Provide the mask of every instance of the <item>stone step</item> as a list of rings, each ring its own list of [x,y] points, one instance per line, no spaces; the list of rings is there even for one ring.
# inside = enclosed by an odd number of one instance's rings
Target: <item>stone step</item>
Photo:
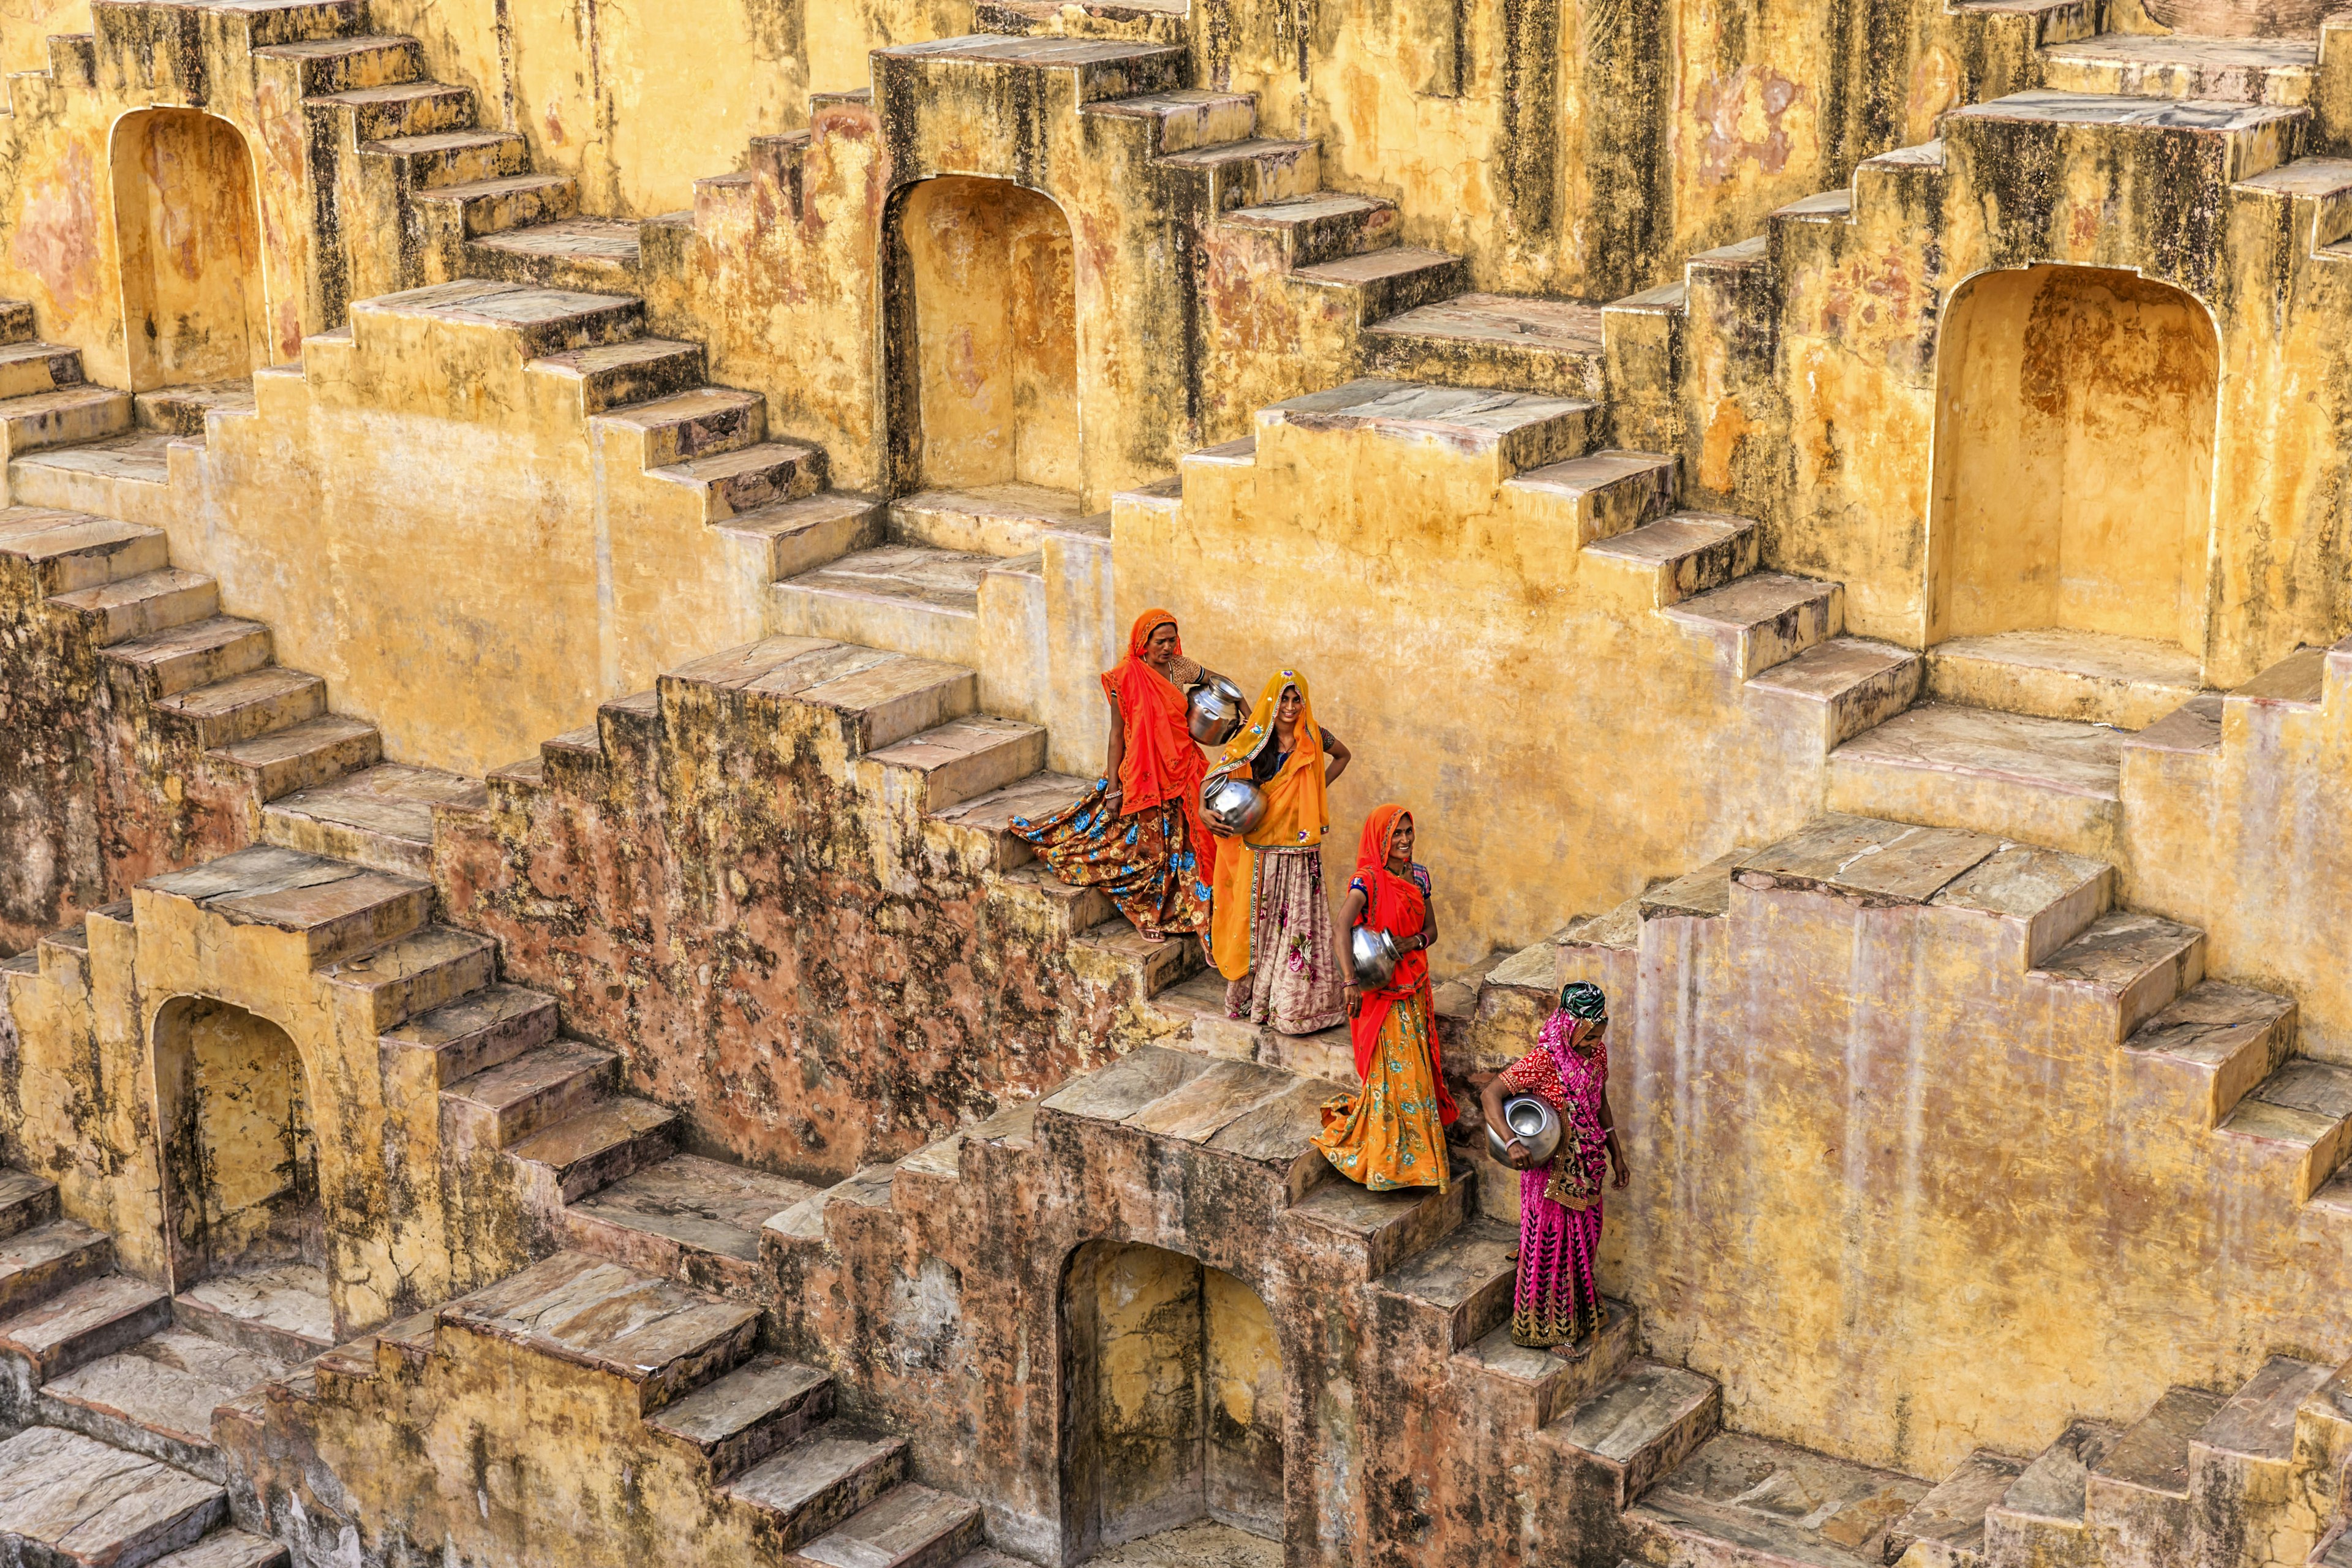
[[[1403,1263],[1379,1281],[1380,1291],[1401,1301],[1420,1336],[1434,1350],[1448,1354],[1470,1348],[1508,1320],[1517,1269],[1507,1257],[1517,1246],[1517,1229],[1482,1216]]]
[[[2028,1461],[1981,1448],[1972,1451],[1964,1461],[1890,1527],[1885,1537],[1889,1562],[1917,1547],[1914,1568],[1985,1568],[1985,1520],[1988,1510],[1999,1503],[2025,1470]]]
[[[12,343],[0,348],[0,400],[9,400],[84,384],[80,350],[64,345],[35,342]]]
[[[1469,273],[1462,258],[1426,247],[1389,245],[1296,268],[1289,275],[1294,281],[1313,288],[1344,291],[1352,309],[1348,313],[1362,326],[1459,294],[1466,287]]]
[[[2150,158],[2185,169],[2210,168],[2222,184],[2261,174],[2300,153],[2307,110],[2280,106],[2183,103],[2163,97],[2130,97],[2056,90],[2031,90],[1962,107],[1942,120],[1939,129],[1946,143],[1966,142],[1978,167],[2025,158],[2062,157],[2059,139],[2083,132],[2132,148],[2110,155]]]
[[[822,450],[793,442],[762,442],[648,470],[652,474],[700,493],[706,521],[717,522],[781,503],[806,499],[826,488],[826,463]]]
[[[1085,520],[1076,494],[1024,483],[999,483],[962,489],[924,491],[888,503],[888,536],[891,542],[959,553],[996,557],[1017,557],[1040,550],[1044,533],[1073,529]]]
[[[0,300],[0,343],[17,344],[32,341],[37,333],[36,312],[30,301],[20,300]]]
[[[2177,1387],[2168,1390],[2144,1417],[2126,1427],[2103,1455],[2086,1468],[2084,1521],[2095,1537],[2115,1539],[2158,1562],[2179,1561],[2188,1540],[2189,1446],[2197,1431],[2221,1410],[2224,1396],[2201,1389]]]
[[[2180,1079],[2183,1100],[2201,1128],[2218,1127],[2252,1089],[2279,1069],[2294,1051],[2298,1014],[2294,999],[2244,987],[2207,980],[2187,990],[2133,1033],[2125,1045],[2144,1065]]]
[[[1639,1338],[1636,1310],[1625,1302],[1610,1300],[1608,1319],[1585,1358],[1572,1362],[1544,1349],[1518,1346],[1512,1342],[1507,1300],[1503,1321],[1454,1356],[1454,1364],[1474,1379],[1481,1404],[1515,1426],[1531,1430],[1548,1426],[1563,1413],[1576,1407],[1614,1379],[1633,1360]]]
[[[541,1129],[568,1120],[605,1098],[619,1079],[619,1058],[614,1053],[581,1040],[559,1037],[453,1083],[442,1091],[445,1116],[454,1115],[480,1128],[478,1142],[484,1147],[504,1148]]]
[[[452,330],[490,331],[510,340],[520,357],[527,361],[635,338],[643,327],[643,301],[635,296],[527,287],[479,279],[465,279],[360,300],[352,306],[352,329],[362,350],[394,322],[432,321]]]
[[[1544,1430],[1543,1436],[1570,1452],[1602,1477],[1612,1506],[1621,1513],[1721,1429],[1721,1388],[1714,1380],[1683,1368],[1636,1359]]]
[[[543,1173],[544,1190],[556,1201],[568,1205],[675,1156],[683,1127],[677,1113],[650,1101],[626,1095],[612,1095],[563,1121],[524,1137],[505,1151],[510,1158]]]
[[[1848,741],[1900,715],[1916,700],[1923,674],[1922,660],[1910,651],[1887,644],[1842,635],[1817,644],[1748,681],[1748,690],[1769,701],[1777,701],[1804,716],[1800,721],[1818,736],[1821,753],[1826,755]]]
[[[121,1351],[171,1325],[172,1307],[170,1294],[144,1281],[124,1274],[110,1273],[82,1281],[0,1322],[0,1350],[14,1353],[26,1363],[33,1386]]]
[[[1195,1053],[1154,1046],[1139,1047],[1105,1068],[1071,1080],[1037,1103],[1036,1117],[1080,1122],[1114,1123],[1167,1144],[1193,1144],[1224,1156],[1234,1167],[1256,1166],[1281,1192],[1272,1195],[1282,1207],[1297,1204],[1318,1182],[1336,1178],[1313,1140],[1321,1131],[1320,1108],[1334,1091],[1328,1083],[1244,1062],[1212,1060]]]
[[[973,836],[987,857],[979,862],[1003,873],[1026,865],[1035,858],[1029,845],[1011,832],[1014,824],[1045,820],[1068,805],[1090,789],[1093,780],[1048,772],[1033,773],[1003,788],[983,793],[936,814],[933,820],[948,830]],[[1081,927],[1100,923],[1087,920]]]
[[[5,431],[5,448],[11,456],[105,439],[127,432],[132,425],[132,402],[127,395],[107,387],[78,384],[0,400],[0,431]]]
[[[718,531],[765,552],[765,578],[773,581],[802,574],[850,553],[881,545],[887,530],[887,507],[876,498],[856,492],[826,489],[796,500],[781,502],[747,511],[713,525]]]
[[[1324,191],[1265,205],[1234,209],[1219,219],[1219,228],[1253,237],[1266,247],[1281,271],[1326,262],[1396,244],[1402,216],[1393,202],[1343,193]]]
[[[2109,33],[2046,47],[2042,52],[2043,85],[2052,91],[2294,107],[2311,103],[2319,62],[2316,38],[2235,37]]]
[[[886,545],[837,559],[819,569],[772,585],[770,621],[779,632],[880,647],[946,663],[976,668],[982,660],[979,607],[981,578],[1004,563],[999,558],[910,545]]]
[[[46,605],[78,620],[96,645],[106,647],[215,616],[218,605],[217,582],[207,575],[168,566],[50,597]]]
[[[830,1531],[803,1545],[790,1561],[798,1568],[943,1568],[982,1546],[982,1510],[969,1500],[910,1482],[898,1486]]]
[[[1681,603],[1697,595],[1711,592],[1755,571],[1760,544],[1756,525],[1749,520],[1721,514],[1679,511],[1584,547],[1588,557],[1626,570],[1645,584],[1651,604],[1662,607]]]
[[[1738,679],[1745,680],[1787,660],[1843,630],[1843,585],[1772,572],[1759,572],[1667,607],[1664,613],[1694,635],[1714,641],[1718,657]]]
[[[1605,391],[1601,308],[1566,300],[1467,292],[1375,321],[1366,330],[1367,369],[1399,379],[1462,386],[1500,387],[1556,396],[1600,398]]]
[[[496,231],[469,241],[467,251],[467,270],[507,280],[574,289],[634,288],[640,260],[639,225],[632,220],[575,216]]]
[[[157,1560],[152,1568],[288,1568],[291,1559],[288,1548],[268,1538],[231,1528],[215,1530],[194,1545]]]
[[[2200,694],[2203,684],[2198,658],[2174,645],[2056,628],[1948,639],[1927,652],[1927,692],[1937,700],[2032,716],[2107,725],[2128,731],[2144,730]]]
[[[1189,1048],[1216,1058],[1250,1062],[1326,1081],[1334,1094],[1351,1089],[1357,1081],[1350,1035],[1344,1025],[1297,1037],[1228,1016],[1224,1004],[1226,982],[1219,972],[1205,971],[1152,998],[1158,1010],[1189,1028]]]
[[[2081,934],[2043,962],[2035,972],[2046,979],[2081,989],[2115,1007],[2119,1021],[2116,1037],[2120,1043],[2172,1004],[2176,997],[2196,986],[2203,976],[2205,937],[2201,931],[2154,915],[2130,910],[2112,910],[2091,921]]]
[[[250,377],[220,382],[168,387],[138,395],[134,399],[134,422],[139,428],[201,441],[206,437],[209,416],[215,411],[228,415],[251,414],[257,406]]]
[[[141,889],[159,898],[173,898],[199,906],[205,914],[227,921],[262,925],[301,938],[313,965],[327,965],[376,950],[424,927],[432,906],[433,888],[429,882],[275,846],[261,845],[240,849],[192,868],[150,879]]]
[[[0,558],[20,563],[42,595],[76,592],[168,567],[168,541],[160,530],[75,511],[37,507],[12,507],[0,510]]]
[[[2332,1177],[2352,1153],[2352,1068],[2295,1057],[2250,1090],[2221,1125],[2221,1133],[2256,1144],[2267,1154],[2290,1163],[2292,1194],[2297,1202],[2306,1201]]]
[[[1145,999],[1154,998],[1201,970],[1207,963],[1197,940],[1188,936],[1165,936],[1154,942],[1113,909],[1104,919],[1079,925],[1072,941],[1075,954],[1098,956],[1108,967],[1136,975]],[[1081,896],[1072,912],[1074,922],[1095,909],[1084,901],[1087,894],[1109,907],[1108,898],[1096,889],[1065,889],[1066,892]]]
[[[319,978],[334,988],[341,1005],[355,1013],[378,1036],[394,1029],[411,1017],[434,1010],[488,985],[496,974],[497,943],[486,936],[446,925],[425,924],[368,949],[341,957],[318,970]]]
[[[549,355],[533,362],[530,368],[535,374],[559,375],[577,384],[582,413],[591,416],[618,407],[669,397],[701,384],[705,379],[706,354],[702,345],[653,337],[642,337]]]
[[[530,161],[528,143],[514,132],[469,129],[387,139],[361,144],[361,153],[393,159],[413,186],[425,188],[477,184],[528,172]]]
[[[819,1190],[811,1185],[719,1160],[682,1153],[637,1171],[566,1206],[562,1224],[570,1245],[650,1273],[658,1273],[716,1292],[756,1293],[761,1289],[760,1237],[764,1222]]]
[[[705,384],[660,399],[609,410],[594,419],[595,427],[615,439],[613,449],[645,470],[664,468],[703,457],[734,452],[761,441],[766,434],[766,402],[760,395]]]
[[[1993,1563],[2085,1561],[2092,1543],[2085,1520],[2087,1479],[2091,1466],[2098,1462],[2121,1434],[2116,1428],[2098,1422],[2072,1421],[2059,1438],[2031,1462],[1984,1516],[1983,1557]]]
[[[1352,432],[1424,446],[1434,440],[1456,457],[1486,464],[1496,485],[1531,469],[1584,454],[1589,449],[1597,406],[1588,402],[1478,389],[1442,387],[1368,378],[1276,403],[1256,414],[1257,441],[1263,446],[1290,429],[1324,433]]]
[[[184,438],[159,431],[135,431],[26,452],[9,465],[11,492],[20,502],[112,509],[118,498],[114,487],[125,483],[162,486],[169,482],[172,447],[184,444]],[[124,399],[124,422],[129,421],[131,404]]]
[[[1183,47],[1136,39],[1074,37],[1004,37],[977,34],[885,47],[873,51],[873,77],[877,96],[891,89],[911,91],[934,65],[945,66],[961,76],[988,79],[993,90],[1007,94],[1052,93],[1052,102],[1073,97],[1082,113],[1088,105],[1145,95],[1164,96],[1180,89],[1190,58]],[[1050,84],[1037,79],[1035,73],[1051,71],[1063,79]]]
[[[1831,809],[1979,831],[2093,855],[2110,851],[2120,817],[2121,732],[2111,728],[1931,701],[1913,708],[1841,745],[1831,756],[1828,799]]]
[[[418,82],[427,74],[421,43],[410,37],[373,35],[358,37],[313,39],[257,48],[252,52],[257,58],[289,61],[298,68],[299,94],[306,99],[326,97],[363,89]]]
[[[2305,1517],[2294,1521],[2296,1501],[2285,1501],[2286,1521],[2278,1519],[2282,1500],[2298,1498],[2297,1475],[2309,1473],[2308,1458],[2298,1458],[2298,1414],[2307,1400],[2329,1405],[2337,1367],[2274,1354],[2197,1431],[2189,1447],[2190,1562],[2243,1562],[2264,1552],[2265,1529],[2284,1524],[2293,1544],[2282,1554],[2274,1545],[2267,1550],[2290,1560],[2330,1521]]]
[[[214,1411],[240,1394],[286,1373],[289,1365],[278,1358],[174,1328],[167,1328],[43,1384],[35,1400],[42,1420],[217,1479],[220,1462],[211,1436]]]
[[[833,1378],[816,1369],[773,1355],[760,1355],[647,1416],[646,1426],[688,1449],[700,1460],[713,1484],[728,1481],[803,1438],[833,1415]]]
[[[1411,1188],[1374,1193],[1360,1184],[1343,1180],[1321,1184],[1288,1211],[1289,1219],[1346,1239],[1366,1279],[1379,1279],[1460,1227],[1475,1207],[1475,1182],[1455,1181],[1444,1193],[1433,1188]]]
[[[978,678],[970,668],[824,637],[780,635],[681,667],[663,679],[741,689],[830,710],[836,717],[845,749],[851,756],[882,747],[975,710]]]
[[[759,1310],[581,1253],[567,1250],[440,1309],[436,1354],[466,1355],[466,1337],[497,1340],[609,1376],[634,1390],[640,1414],[650,1414],[714,1381],[748,1360],[758,1331]]]
[[[573,177],[561,174],[520,174],[478,181],[444,185],[415,193],[413,199],[422,210],[437,214],[455,234],[470,241],[494,234],[571,218],[577,211],[577,184]]]
[[[1041,726],[975,713],[960,718],[866,754],[866,764],[912,776],[893,782],[876,776],[875,784],[902,795],[905,784],[919,782],[912,803],[926,812],[940,811],[1001,788],[1041,771],[1045,760],[1047,734]]]
[[[1779,1441],[1726,1431],[1709,1439],[1627,1511],[1624,1523],[1641,1558],[1662,1568],[1728,1568],[1738,1563],[1764,1568],[1882,1568],[1886,1530],[1931,1489],[1921,1480],[1836,1459]]]
[[[433,805],[479,806],[488,801],[481,781],[434,769],[384,763],[270,801],[264,810],[263,835],[265,842],[426,879],[432,875]]]
[[[446,1004],[412,1016],[383,1037],[398,1048],[428,1052],[434,1058],[432,1082],[436,1088],[446,1088],[478,1073],[498,1067],[552,1040],[556,1037],[559,1009],[554,998],[542,993],[503,984],[491,984]]]
[[[765,1531],[786,1549],[794,1549],[834,1530],[904,1480],[908,1464],[904,1438],[869,1435],[827,1424],[735,1478],[724,1488],[725,1493],[766,1516]]]
[[[0,1315],[14,1318],[87,1281],[110,1272],[114,1265],[111,1237],[76,1220],[58,1218],[23,1230],[0,1242]]]
[[[161,699],[257,670],[270,663],[272,646],[268,626],[237,617],[211,616],[117,643],[105,651],[110,669],[129,676],[139,691],[150,700]]]
[[[56,1183],[14,1167],[0,1166],[0,1240],[56,1220],[59,1211]]]
[[[0,1533],[14,1558],[86,1568],[142,1568],[196,1542],[227,1517],[225,1489],[153,1459],[118,1448],[87,1436],[52,1426],[33,1426],[0,1443]]]
[[[1220,213],[1305,197],[1320,191],[1322,181],[1318,144],[1309,142],[1252,137],[1188,150],[1161,157],[1161,167],[1204,181],[1208,190],[1202,206],[1210,213]]]
[[[1610,448],[1524,471],[1507,482],[1506,489],[1541,495],[1547,502],[1565,510],[1572,538],[1583,546],[1637,531],[1672,511],[1677,489],[1677,463],[1675,458],[1619,448]]]
[[[310,1360],[339,1343],[327,1274],[318,1264],[285,1260],[210,1277],[183,1289],[173,1301],[173,1322],[187,1331],[292,1365]]]
[[[186,728],[201,748],[215,748],[317,718],[326,711],[326,683],[316,676],[272,665],[156,700],[156,710]]]
[[[353,773],[373,767],[381,761],[382,737],[373,724],[331,713],[207,752],[207,759],[242,773],[256,798],[266,803],[298,791],[322,785]]]
[[[471,89],[428,79],[360,88],[305,99],[305,109],[346,116],[352,144],[467,129],[475,125],[475,104]]]
[[[1150,126],[1151,153],[1164,156],[1252,138],[1256,127],[1255,99],[1248,93],[1179,88],[1170,91],[1125,97],[1086,104],[1080,111],[1083,116],[1139,120]]]

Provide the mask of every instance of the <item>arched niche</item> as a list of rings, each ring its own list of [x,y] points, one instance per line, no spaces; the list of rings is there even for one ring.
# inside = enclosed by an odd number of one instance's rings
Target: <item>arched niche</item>
[[[2130,272],[2078,267],[2042,266],[1978,275],[1954,293],[1942,331],[1937,366],[1930,641],[2048,628],[2144,640],[2201,657],[2205,639],[2220,353],[2211,318],[2192,296]]]
[[[892,374],[897,378],[896,465],[902,488],[937,489],[1018,482],[1076,493],[1081,487],[1075,267],[1070,225],[1053,200],[1008,180],[942,175],[911,185],[896,199],[891,231],[898,276],[890,318]]]
[[[157,109],[128,113],[114,125],[110,163],[123,301],[127,360],[133,391],[240,379],[269,363],[256,178],[246,140],[229,122],[191,109]]]
[[[284,1029],[254,1013],[212,998],[183,995],[165,1004],[156,1014],[152,1039],[165,1222],[175,1291],[223,1275],[295,1263],[325,1269],[327,1252],[310,1084],[299,1051]]]
[[[1097,1240],[1076,1247],[1064,1268],[1061,1312],[1064,1348],[1061,1460],[1065,1562],[1206,1518],[1270,1540],[1281,1540],[1284,1523],[1284,1371],[1276,1326],[1265,1303],[1244,1281],[1181,1254],[1146,1245]]]

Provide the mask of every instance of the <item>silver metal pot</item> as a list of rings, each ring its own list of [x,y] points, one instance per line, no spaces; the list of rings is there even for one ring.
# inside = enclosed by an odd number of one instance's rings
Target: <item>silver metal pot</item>
[[[1393,937],[1387,931],[1359,925],[1354,928],[1350,939],[1350,951],[1356,980],[1360,984],[1374,988],[1385,986],[1392,977],[1402,955]]]
[[[1188,730],[1193,740],[1204,745],[1223,746],[1238,732],[1250,710],[1244,695],[1230,682],[1219,677],[1192,688],[1188,700]]]
[[[1531,1165],[1547,1163],[1558,1150],[1562,1131],[1559,1117],[1549,1102],[1534,1096],[1517,1096],[1505,1101],[1501,1126],[1490,1125],[1487,1130],[1489,1151],[1497,1162],[1508,1165],[1507,1142],[1515,1135],[1531,1156]]]
[[[1242,837],[1258,827],[1268,811],[1268,800],[1245,773],[1233,773],[1211,777],[1204,784],[1202,804],[1202,816],[1213,831],[1227,837]]]

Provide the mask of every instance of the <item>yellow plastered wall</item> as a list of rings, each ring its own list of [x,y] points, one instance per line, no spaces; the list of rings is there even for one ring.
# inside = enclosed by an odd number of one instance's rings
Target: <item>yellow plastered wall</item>
[[[267,309],[264,301],[254,169],[243,138],[229,122],[192,110],[163,110],[129,114],[115,125],[110,161],[132,390],[238,378],[268,361]]]

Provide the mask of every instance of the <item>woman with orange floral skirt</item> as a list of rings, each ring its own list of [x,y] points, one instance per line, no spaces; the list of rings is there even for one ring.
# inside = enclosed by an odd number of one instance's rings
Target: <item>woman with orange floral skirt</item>
[[[1450,1184],[1444,1130],[1458,1115],[1443,1079],[1425,952],[1436,936],[1430,873],[1412,860],[1413,820],[1401,806],[1384,804],[1374,811],[1363,828],[1357,868],[1337,931],[1342,973],[1354,973],[1347,944],[1356,925],[1390,933],[1403,954],[1387,984],[1369,991],[1359,982],[1349,986],[1352,1044],[1362,1086],[1357,1095],[1328,1103],[1323,1110],[1324,1131],[1314,1141],[1340,1173],[1375,1191]]]
[[[1191,736],[1185,687],[1216,676],[1183,657],[1176,619],[1164,609],[1150,609],[1132,624],[1128,658],[1099,678],[1112,714],[1105,773],[1086,795],[1058,813],[1034,823],[1017,816],[1010,826],[1062,880],[1072,885],[1101,888],[1146,938],[1208,931],[1212,890],[1208,878],[1212,841],[1200,814],[1200,790],[1207,763]]]

